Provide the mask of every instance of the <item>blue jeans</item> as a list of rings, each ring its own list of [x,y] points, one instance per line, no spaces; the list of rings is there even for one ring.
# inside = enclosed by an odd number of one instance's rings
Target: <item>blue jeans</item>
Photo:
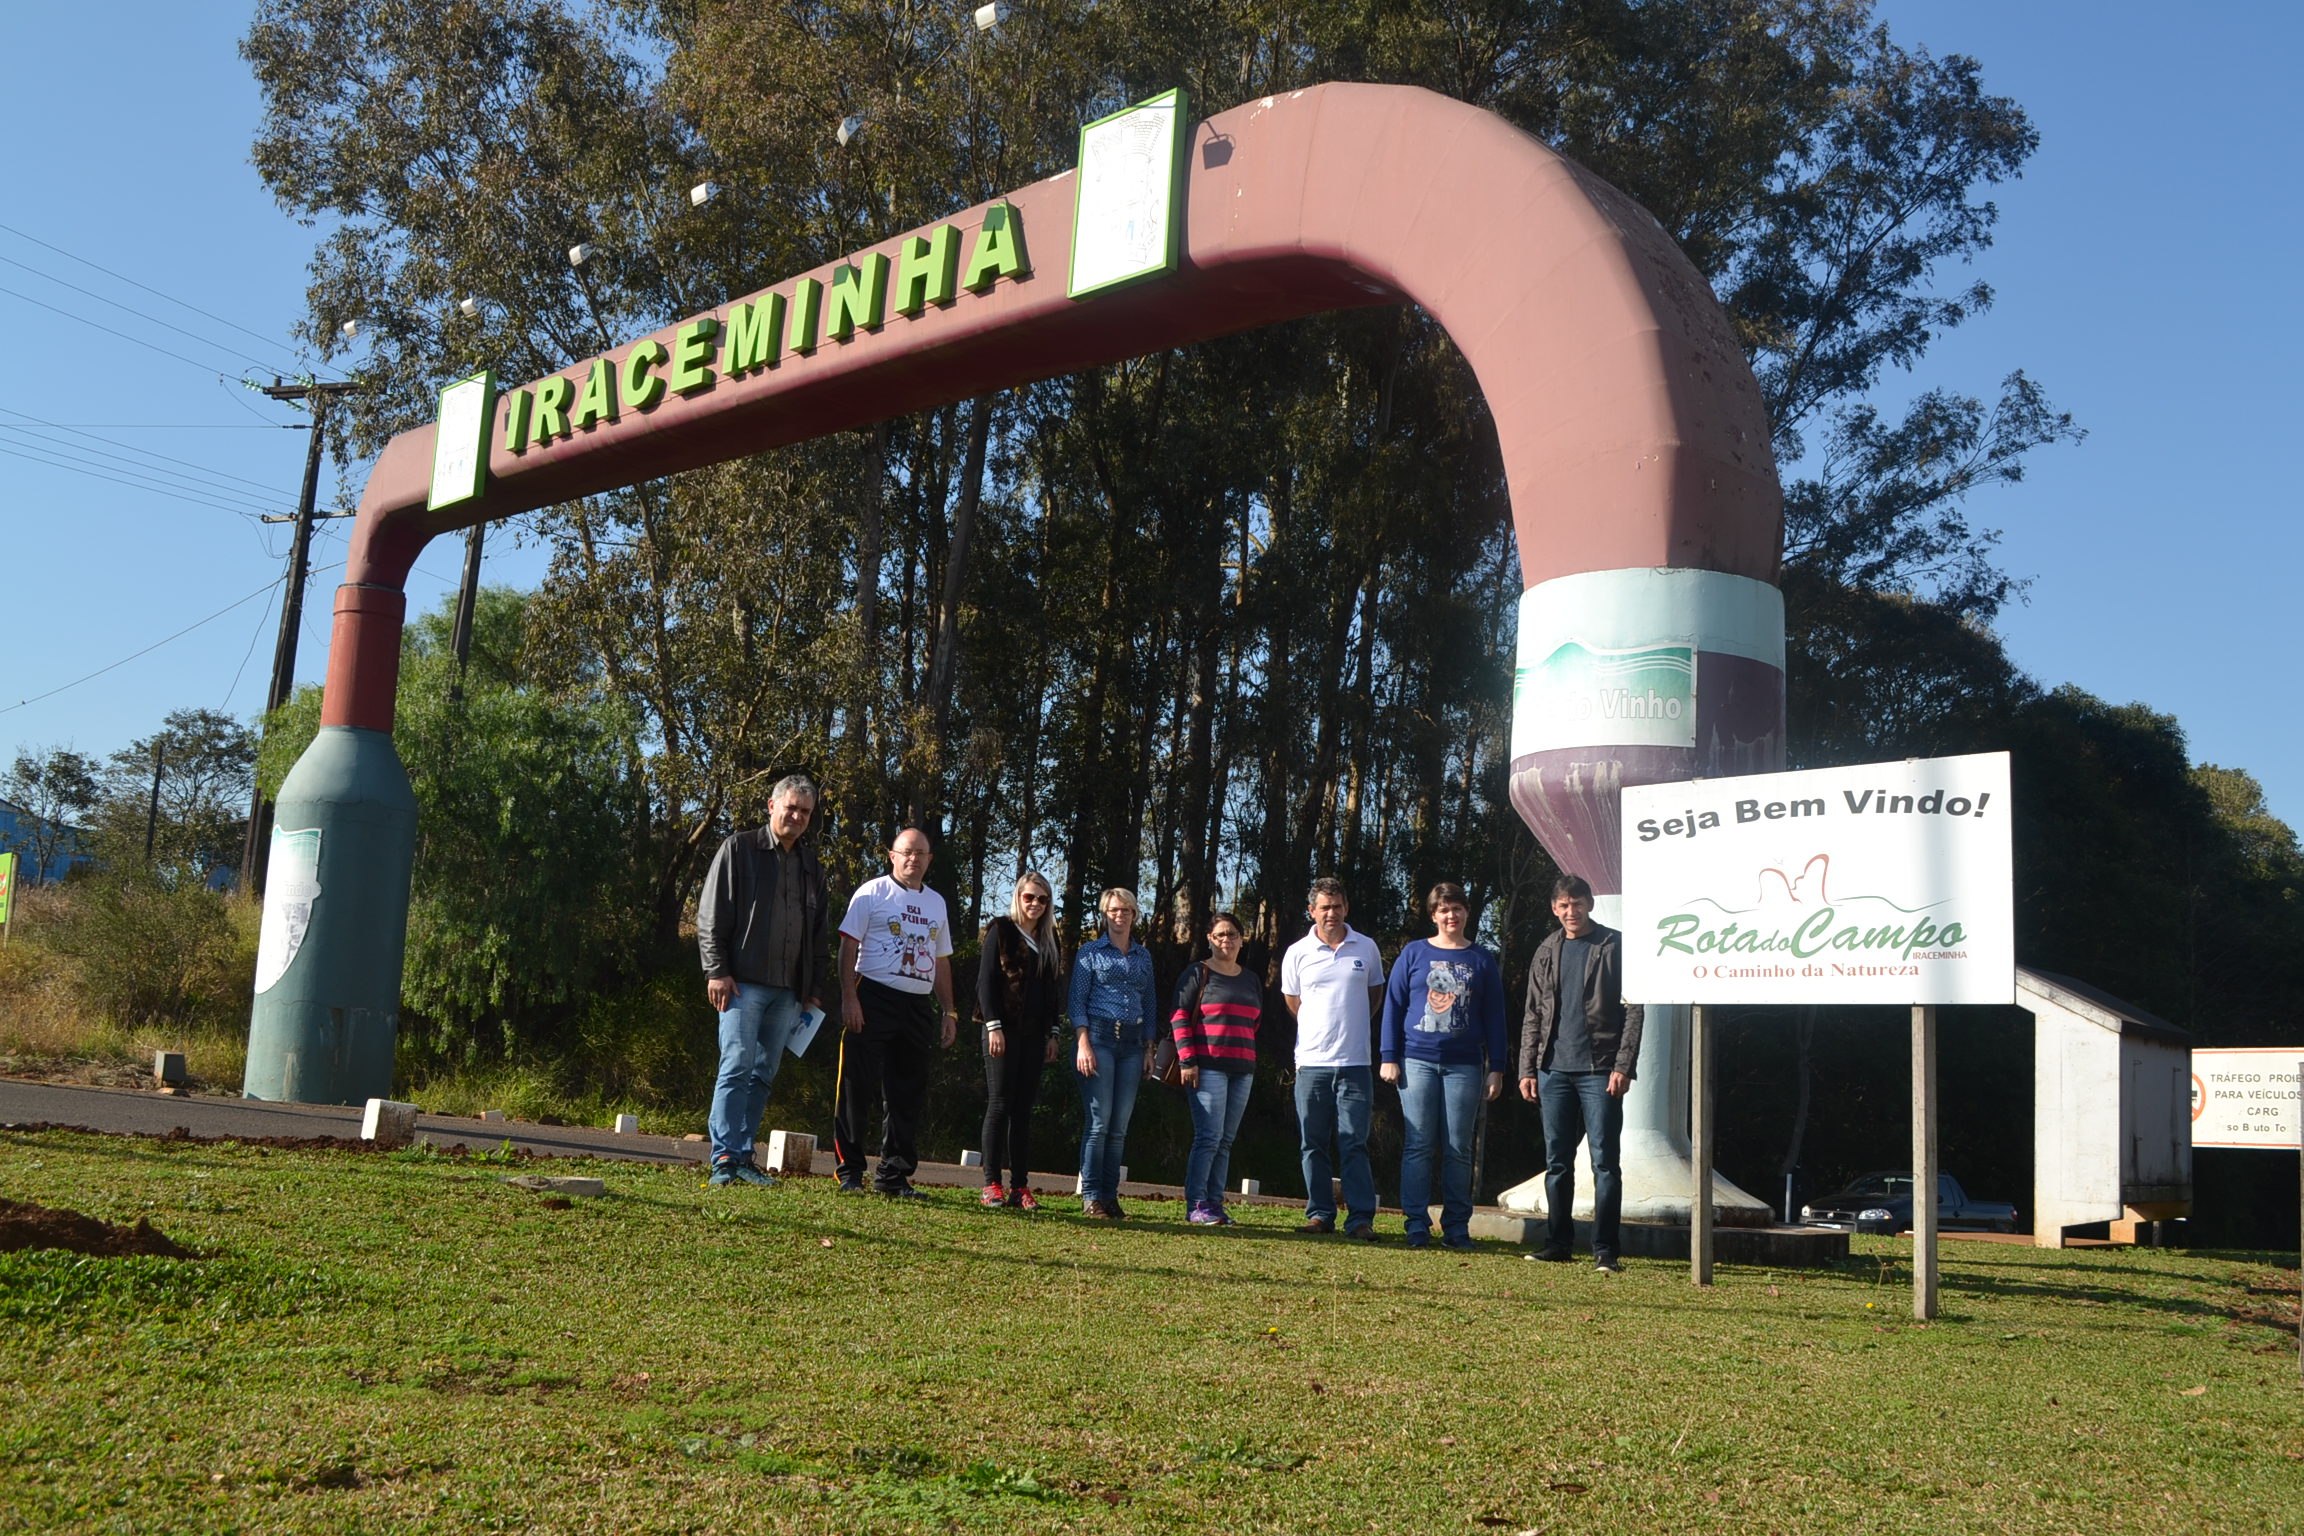
[[[1122,1045],[1109,1024],[1096,1024],[1090,1034],[1097,1070],[1094,1078],[1075,1074],[1085,1115],[1080,1155],[1081,1193],[1083,1200],[1113,1201],[1116,1197],[1127,1129],[1143,1077],[1144,1047],[1140,1044]]]
[[[1224,1072],[1204,1067],[1199,1071],[1198,1084],[1187,1094],[1193,1127],[1184,1191],[1188,1207],[1204,1203],[1221,1209],[1228,1184],[1229,1158],[1253,1085],[1253,1074]]]
[[[719,1065],[708,1123],[712,1158],[732,1157],[745,1162],[751,1161],[756,1133],[791,1036],[801,1014],[801,1001],[794,990],[738,981],[734,1006],[719,1014]]]
[[[1443,1237],[1453,1239],[1465,1238],[1473,1208],[1472,1185],[1473,1141],[1486,1074],[1477,1063],[1441,1063],[1410,1058],[1404,1061],[1401,1100],[1405,1121],[1405,1138],[1400,1177],[1401,1202],[1408,1234],[1429,1232],[1434,1151],[1445,1148],[1441,1176]]]
[[[1540,1072],[1539,1093],[1546,1147],[1547,1248],[1563,1252],[1571,1251],[1574,1237],[1575,1155],[1579,1133],[1588,1141],[1595,1183],[1593,1249],[1596,1258],[1617,1256],[1622,1195],[1618,1159],[1623,1119],[1623,1098],[1607,1094],[1608,1072]]]
[[[1373,1091],[1371,1068],[1364,1066],[1298,1067],[1293,1090],[1300,1126],[1302,1172],[1307,1186],[1307,1218],[1334,1220],[1336,1213],[1332,1182],[1340,1166],[1347,1228],[1373,1224],[1377,1198],[1365,1144],[1371,1121]],[[1336,1161],[1331,1164],[1329,1147],[1333,1141]]]

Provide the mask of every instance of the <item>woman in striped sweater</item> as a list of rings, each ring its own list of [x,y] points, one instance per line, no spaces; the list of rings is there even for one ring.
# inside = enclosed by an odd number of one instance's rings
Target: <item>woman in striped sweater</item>
[[[1239,1128],[1254,1079],[1256,1031],[1262,1014],[1263,990],[1260,978],[1244,970],[1238,959],[1244,933],[1237,918],[1227,911],[1214,915],[1208,931],[1209,957],[1188,968],[1179,981],[1176,1008],[1172,1018],[1178,1060],[1195,1130],[1188,1157],[1185,1190],[1191,1224],[1230,1225],[1224,1206],[1231,1148]]]

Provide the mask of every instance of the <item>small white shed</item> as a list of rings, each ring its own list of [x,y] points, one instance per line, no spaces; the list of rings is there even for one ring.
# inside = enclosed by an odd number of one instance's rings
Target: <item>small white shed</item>
[[[2104,1222],[2115,1240],[2135,1241],[2139,1223],[2189,1216],[2192,1197],[2189,1032],[2070,978],[2018,966],[2017,1003],[2035,1018],[2035,1182],[2033,1208],[2036,1247],[2061,1248],[2069,1228]]]

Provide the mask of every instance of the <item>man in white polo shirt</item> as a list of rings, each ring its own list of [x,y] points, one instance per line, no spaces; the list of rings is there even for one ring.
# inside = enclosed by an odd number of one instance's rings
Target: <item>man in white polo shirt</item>
[[[881,1194],[901,1198],[919,1197],[910,1180],[917,1167],[916,1133],[925,1104],[933,1049],[952,1045],[956,1030],[950,957],[953,948],[943,896],[924,885],[931,855],[926,834],[909,826],[897,834],[889,851],[891,875],[873,878],[855,891],[839,930],[842,1034],[837,1083],[834,1146],[841,1191],[854,1194],[863,1190],[865,1121],[875,1097],[885,1106],[885,1132],[873,1185]]]
[[[1281,992],[1297,1023],[1294,1092],[1300,1127],[1302,1168],[1307,1187],[1305,1232],[1328,1233],[1337,1230],[1333,1179],[1340,1170],[1345,1207],[1345,1235],[1373,1242],[1376,1195],[1366,1146],[1373,1106],[1371,1021],[1379,1004],[1386,978],[1376,944],[1347,925],[1348,902],[1341,882],[1329,876],[1313,881],[1308,899],[1313,930],[1285,951],[1281,973]]]

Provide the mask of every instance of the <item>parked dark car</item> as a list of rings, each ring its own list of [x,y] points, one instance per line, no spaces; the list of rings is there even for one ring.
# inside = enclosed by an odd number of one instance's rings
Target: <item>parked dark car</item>
[[[1845,1189],[1801,1208],[1802,1220],[1814,1226],[1872,1234],[1896,1234],[1910,1229],[1913,1204],[1913,1176],[1908,1172],[1875,1172],[1856,1179]],[[2011,1203],[1971,1200],[1953,1175],[1938,1174],[1938,1228],[2014,1233],[2018,1211]]]

